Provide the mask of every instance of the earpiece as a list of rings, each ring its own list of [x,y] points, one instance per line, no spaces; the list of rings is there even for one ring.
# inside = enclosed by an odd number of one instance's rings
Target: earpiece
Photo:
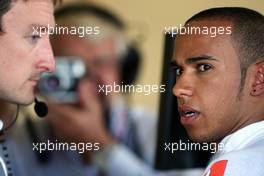
[[[4,126],[4,124],[2,120],[0,118],[0,130],[1,132]]]
[[[130,85],[134,83],[137,77],[139,68],[140,68],[140,61],[141,55],[139,51],[134,47],[130,46],[129,48],[128,46],[128,51],[124,58],[120,59],[122,63],[121,64],[121,81],[122,81],[124,85]]]

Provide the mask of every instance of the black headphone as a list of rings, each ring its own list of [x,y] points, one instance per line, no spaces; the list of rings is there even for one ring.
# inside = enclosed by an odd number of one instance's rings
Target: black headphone
[[[70,4],[61,8],[57,9],[55,12],[55,17],[56,19],[70,14],[78,13],[83,12],[81,13],[91,14],[105,21],[109,22],[114,26],[121,30],[125,31],[125,26],[123,22],[109,11],[101,7],[94,5],[85,3],[83,4]],[[120,62],[120,67],[121,81],[123,85],[131,85],[136,80],[141,63],[141,55],[138,49],[132,44],[131,44],[127,46],[127,51],[124,57],[120,58],[121,64]]]

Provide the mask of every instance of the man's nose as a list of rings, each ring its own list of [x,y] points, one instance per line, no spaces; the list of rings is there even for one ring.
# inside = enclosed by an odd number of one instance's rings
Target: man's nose
[[[51,45],[49,39],[39,48],[39,53],[38,55],[39,59],[37,63],[37,69],[41,72],[51,72],[55,71],[55,60]]]
[[[178,98],[187,98],[193,96],[194,90],[194,88],[191,80],[187,80],[189,79],[186,77],[182,77],[178,79],[177,79],[175,84],[173,88],[173,94]]]

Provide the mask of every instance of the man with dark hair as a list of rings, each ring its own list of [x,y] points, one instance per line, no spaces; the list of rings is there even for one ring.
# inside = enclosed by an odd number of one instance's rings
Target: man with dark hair
[[[264,39],[264,17],[260,13],[246,8],[225,7],[223,8],[215,8],[203,11],[195,15],[186,22],[185,27],[208,28],[215,27],[225,29],[230,26],[232,32],[229,34],[222,32],[213,37],[207,34],[185,34],[176,36],[175,46],[172,64],[175,69],[176,77],[176,83],[173,89],[173,93],[177,98],[179,106],[178,107],[181,118],[181,122],[185,127],[191,139],[201,142],[220,142],[224,147],[218,150],[205,172],[204,175],[209,176],[215,175],[220,176],[246,176],[251,175],[255,176],[264,175],[263,164],[264,166],[264,158],[262,154],[264,151]]]
[[[50,44],[48,33],[41,35],[33,29],[40,27],[47,29],[50,26],[54,26],[53,5],[51,0],[0,0],[0,51],[1,55],[0,60],[0,98],[1,110],[6,111],[2,105],[3,104],[16,104],[17,106],[22,105],[27,105],[33,102],[34,98],[34,89],[42,73],[54,71],[55,65],[54,58]],[[10,162],[9,155],[5,146],[5,140],[1,140],[0,147],[0,175],[11,175],[13,174]],[[1,124],[0,128],[1,136],[0,134],[1,139],[5,137],[3,134],[14,122],[11,117],[3,117],[1,113],[1,118],[0,120]]]
[[[55,25],[53,14],[53,5],[50,0],[32,1],[25,1],[21,0],[17,1],[5,1],[1,1],[0,14],[1,21],[0,50],[1,54],[0,63],[1,68],[0,71],[0,99],[17,104],[30,104],[34,99],[33,89],[37,82],[41,74],[41,73],[53,71],[55,66],[53,54],[51,49],[48,35],[44,35],[42,36],[34,31],[34,27],[45,26],[45,27]]]

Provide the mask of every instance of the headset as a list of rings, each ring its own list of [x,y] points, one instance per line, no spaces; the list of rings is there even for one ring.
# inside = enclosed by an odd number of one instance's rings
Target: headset
[[[109,11],[101,7],[94,5],[86,3],[82,3],[74,4],[74,3],[65,6],[56,10],[55,13],[55,19],[71,14],[81,13],[89,15],[93,15],[98,18],[104,21],[108,22],[118,29],[122,30],[120,31],[125,31],[125,24],[119,18]],[[130,85],[134,83],[137,77],[138,73],[141,63],[141,54],[137,47],[129,42],[128,42],[126,54],[121,58],[120,59],[120,71],[121,81],[123,85]]]
[[[45,117],[48,113],[48,107],[45,102],[39,101],[35,96],[35,98],[34,102],[35,100],[34,110],[38,117]],[[0,135],[2,134],[14,125],[18,117],[19,113],[20,106],[18,103],[16,106],[16,112],[14,116],[12,121],[5,127],[4,123],[0,118]]]

